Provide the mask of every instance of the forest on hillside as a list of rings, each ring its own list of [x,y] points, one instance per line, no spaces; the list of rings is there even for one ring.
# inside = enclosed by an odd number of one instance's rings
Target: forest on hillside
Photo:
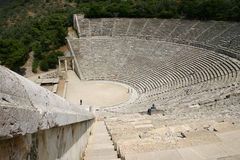
[[[29,52],[34,51],[34,61],[31,69],[36,72],[39,65],[42,70],[47,70],[50,68],[55,68],[57,63],[57,56],[62,55],[62,53],[55,50],[65,44],[65,38],[67,35],[67,27],[72,25],[72,15],[75,13],[82,13],[87,17],[91,18],[106,17],[145,17],[168,18],[175,18],[209,20],[240,21],[240,0],[8,0],[8,2],[0,5],[0,65],[4,65],[13,70],[18,71],[20,67],[27,61]]]

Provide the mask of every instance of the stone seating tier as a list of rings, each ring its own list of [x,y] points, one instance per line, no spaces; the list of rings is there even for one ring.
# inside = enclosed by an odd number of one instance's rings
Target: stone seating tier
[[[183,43],[187,42],[191,44],[193,42],[202,43],[201,47],[208,45],[213,45],[216,49],[220,48],[224,50],[228,50],[229,49],[239,53],[239,38],[240,36],[239,23],[235,22],[211,21],[195,21],[175,19],[159,19],[141,18],[137,19],[125,18],[108,18],[90,19],[78,17],[76,20],[78,25],[74,25],[78,31],[80,37],[103,36],[120,36],[137,37],[150,39],[155,38],[166,41]]]

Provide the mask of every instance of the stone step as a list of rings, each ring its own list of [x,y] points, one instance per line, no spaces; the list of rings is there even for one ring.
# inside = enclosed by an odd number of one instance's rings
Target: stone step
[[[89,143],[95,143],[102,142],[106,142],[111,141],[110,137],[108,138],[104,137],[104,138],[95,139],[91,140],[89,140]]]
[[[108,135],[110,134],[106,131],[96,131],[95,129],[95,135]]]
[[[103,136],[94,135],[93,140],[105,139],[109,140],[108,139],[110,140],[110,136],[109,135]]]
[[[84,160],[121,160],[119,159],[115,156],[91,156],[89,157],[85,157]]]
[[[135,127],[136,129],[143,128],[152,128],[154,126],[151,124],[143,124],[139,125],[136,125]]]
[[[134,125],[147,124],[151,124],[153,122],[150,120],[142,120],[140,121],[132,122],[130,123]]]
[[[108,133],[106,129],[104,130],[100,129],[102,130],[98,129],[94,129],[95,133],[98,134],[107,134]]]
[[[110,152],[106,150],[107,151],[101,150],[102,151],[98,150],[100,151],[92,151],[86,152],[86,156],[84,157],[92,157],[96,156],[99,157],[99,156],[103,157],[106,156],[104,157],[112,156],[117,158],[117,154],[113,151]]]
[[[89,141],[89,144],[101,144],[99,143],[104,144],[112,144],[112,141],[109,139],[100,139],[96,140],[93,140]]]
[[[116,151],[115,153],[114,149],[110,148],[111,149],[96,149],[88,148],[85,153],[89,156],[90,155],[95,155],[99,156],[102,155],[100,156],[107,155],[107,156],[110,155],[116,155]]]
[[[100,134],[95,134],[94,137],[97,138],[105,138],[106,136],[106,138],[110,137],[108,133],[102,133]]]
[[[103,132],[107,132],[106,127],[102,128],[94,128],[94,132],[95,130],[97,134],[98,133],[101,132],[99,133]]]
[[[90,144],[89,143],[88,148],[95,149],[114,149],[114,146],[112,145],[106,144],[102,143],[104,144]]]
[[[117,160],[117,153],[114,149],[113,143],[111,140],[111,138],[108,133],[106,128],[105,123],[104,123],[100,121],[95,123],[93,128],[92,130],[92,134],[90,137],[87,148],[85,152],[85,155],[84,160]]]

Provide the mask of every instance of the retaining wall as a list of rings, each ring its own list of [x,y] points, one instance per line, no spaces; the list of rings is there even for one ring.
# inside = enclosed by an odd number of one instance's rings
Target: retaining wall
[[[85,150],[90,132],[91,126],[94,121],[94,115],[77,105],[71,104],[64,99],[45,89],[4,67],[0,66],[0,160],[19,160],[23,159],[44,160],[66,159],[73,160],[79,160]]]

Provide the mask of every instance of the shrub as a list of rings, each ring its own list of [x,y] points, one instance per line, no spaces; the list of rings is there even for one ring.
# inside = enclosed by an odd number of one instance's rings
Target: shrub
[[[59,51],[52,51],[54,52],[50,52],[46,59],[49,67],[51,69],[55,69],[58,63],[58,58],[59,56],[63,56],[64,55],[63,52]]]
[[[47,62],[45,58],[44,60],[41,60],[40,63],[40,69],[43,71],[48,71],[49,67]]]
[[[37,70],[39,62],[37,59],[34,59],[33,63],[32,64],[32,71],[33,73],[37,73]]]
[[[0,39],[0,59],[1,65],[4,65],[9,68],[16,71],[19,70],[19,67],[24,64],[28,57],[27,51],[28,51],[25,47],[21,41],[13,39]]]

